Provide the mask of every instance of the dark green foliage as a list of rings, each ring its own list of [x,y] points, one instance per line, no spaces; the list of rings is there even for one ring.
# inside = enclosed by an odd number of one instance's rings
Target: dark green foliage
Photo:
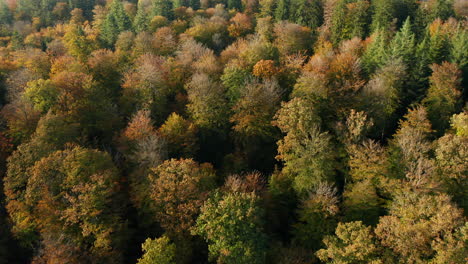
[[[291,8],[289,16],[289,20],[301,25],[307,26],[314,30],[318,27],[323,23],[323,10],[322,1],[310,0],[291,0]]]
[[[118,36],[121,32],[126,31],[131,29],[131,23],[130,19],[126,13],[123,6],[122,2],[119,0],[114,0],[109,8],[109,12],[106,17],[101,27],[101,38],[106,45],[110,47],[116,42]]]
[[[364,38],[368,33],[368,26],[370,19],[370,11],[369,13],[370,4],[368,1],[362,0],[338,0],[338,3],[334,7],[331,19],[331,39],[334,45],[338,45],[341,41],[357,37]]]
[[[287,20],[289,17],[290,16],[289,9],[291,5],[290,4],[290,0],[279,0],[276,6],[275,15],[275,19],[278,21]]]
[[[150,11],[150,16],[151,18],[155,16],[163,16],[169,19],[172,19],[173,15],[173,2],[170,0],[152,0],[152,5]]]
[[[13,14],[4,1],[3,1],[1,2],[0,3],[0,24],[11,24],[13,21]]]
[[[227,8],[231,9],[235,9],[239,11],[242,11],[242,1],[240,0],[227,0]]]
[[[206,239],[209,244],[210,257],[218,262],[229,264],[237,264],[248,263],[257,264],[266,263],[266,237],[262,230],[263,222],[263,211],[259,204],[258,197],[253,193],[239,193],[238,192],[225,194],[217,193],[210,199],[205,204],[202,208],[202,212],[198,219],[194,233],[200,235]]]

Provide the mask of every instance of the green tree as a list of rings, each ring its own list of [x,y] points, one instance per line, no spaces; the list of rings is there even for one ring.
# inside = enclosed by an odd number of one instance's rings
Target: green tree
[[[82,61],[85,61],[92,51],[93,49],[93,44],[86,36],[81,25],[70,24],[64,36],[65,46],[67,47],[69,54],[77,58]]]
[[[458,64],[463,73],[463,77],[467,76],[468,72],[468,52],[465,48],[468,44],[468,30],[465,29],[460,25],[455,34],[451,39],[450,52],[450,62]]]
[[[233,104],[237,102],[241,95],[242,90],[244,89],[245,85],[253,76],[248,70],[236,65],[229,65],[224,68],[223,76],[222,74],[221,79],[222,83],[227,90],[226,93],[230,103]]]
[[[260,9],[259,12],[259,16],[262,18],[270,17],[274,17],[275,9],[275,0],[259,0]]]
[[[131,29],[131,21],[125,11],[121,0],[113,0],[109,7],[109,11],[105,19],[100,28],[101,32],[100,36],[102,40],[108,47],[112,47],[116,41],[118,36],[121,32],[126,31]]]
[[[379,29],[388,30],[394,26],[398,29],[408,17],[414,18],[418,7],[417,1],[411,0],[373,0],[371,1],[373,9],[372,22],[371,28],[373,32],[374,31]]]
[[[389,47],[388,53],[389,59],[395,59],[400,58],[404,62],[407,67],[411,66],[414,61],[414,52],[416,43],[415,40],[415,34],[412,32],[410,18],[407,18],[399,32],[395,36],[392,40]]]
[[[396,18],[397,12],[397,6],[398,0],[374,0],[370,2],[372,3],[373,11],[371,29],[374,32],[379,29],[388,30]]]
[[[376,30],[371,36],[371,41],[368,45],[362,56],[362,62],[363,68],[368,76],[370,76],[375,73],[378,69],[382,67],[387,63],[388,59],[388,38],[386,32],[383,30]]]
[[[333,148],[331,136],[325,132],[321,132],[320,126],[321,122],[312,103],[304,99],[296,98],[287,103],[283,103],[281,108],[276,115],[276,124],[286,136],[278,142],[278,154],[277,159],[284,162],[283,172],[290,176],[294,179],[293,188],[300,194],[306,194],[314,188],[318,184],[322,182],[332,182],[335,174],[335,152]]]
[[[204,237],[209,244],[210,259],[216,259],[218,263],[234,264],[249,263],[255,264],[266,262],[266,256],[267,238],[263,231],[263,211],[259,204],[259,198],[253,193],[241,193],[235,192],[225,194],[217,193],[205,203],[201,210],[202,212],[198,219],[195,227],[193,233]]]
[[[343,209],[346,221],[362,221],[367,224],[374,225],[378,222],[379,217],[383,212],[383,199],[379,197],[379,190],[376,186],[377,184],[371,180],[363,180],[352,183],[348,183],[345,187],[345,191],[343,195],[344,200],[343,205]]]
[[[290,5],[291,7],[289,18],[289,20],[301,25],[306,26],[314,30],[323,24],[323,1],[307,0],[292,0]]]
[[[150,20],[149,13],[147,9],[147,6],[144,5],[144,1],[139,1],[138,3],[137,12],[133,22],[133,28],[134,28],[136,32],[140,32],[148,30]]]
[[[152,4],[150,12],[151,16],[151,17],[158,16],[163,16],[169,19],[173,19],[173,2],[170,0],[152,0]]]
[[[339,223],[336,229],[334,236],[325,236],[324,243],[327,248],[319,250],[316,254],[324,263],[349,264],[382,263],[383,251],[371,227],[365,226],[360,220],[355,222]]]
[[[95,4],[96,0],[68,0],[68,4],[69,4],[71,10],[77,8],[83,10],[84,14],[87,18],[91,18],[93,13],[93,9],[95,6]]]
[[[227,0],[227,7],[230,9],[236,9],[238,11],[242,11],[242,1],[240,0]]]
[[[300,208],[298,212],[299,218],[299,222],[294,225],[294,241],[299,244],[315,251],[322,247],[322,240],[324,236],[329,235],[335,230],[337,222],[337,215],[339,211],[338,204],[337,189],[327,184],[320,183],[309,193],[309,197],[303,200]]]
[[[50,80],[45,80],[42,79],[28,83],[28,87],[26,89],[24,94],[34,105],[37,110],[45,114],[50,108],[56,104],[59,93],[56,87],[52,84]]]
[[[5,24],[3,25],[11,24],[13,21],[13,14],[7,5],[3,0],[1,3],[0,1],[0,24]]]
[[[370,5],[368,1],[362,0],[339,0],[335,6],[332,14],[331,21],[331,39],[334,45],[338,46],[341,41],[355,37],[359,37],[361,38],[365,37],[368,31],[368,26],[370,18],[370,14],[369,9]]]
[[[137,264],[174,264],[175,262],[176,251],[176,247],[170,240],[167,236],[163,236],[157,239],[152,239],[148,238],[142,245],[142,248],[144,253],[142,257],[138,260]]]
[[[289,12],[290,4],[290,0],[279,0],[277,4],[276,3],[275,16],[276,21],[281,21],[290,19],[289,18]]]
[[[120,82],[122,78],[122,61],[119,57],[118,54],[106,49],[101,49],[95,51],[90,54],[88,61],[89,71],[92,75],[97,85],[102,89],[101,92],[110,99],[116,102],[121,94]]]

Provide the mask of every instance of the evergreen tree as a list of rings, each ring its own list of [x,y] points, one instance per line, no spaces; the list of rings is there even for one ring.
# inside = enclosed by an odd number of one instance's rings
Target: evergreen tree
[[[404,62],[406,66],[410,66],[414,60],[414,53],[416,42],[414,33],[412,32],[410,19],[408,18],[405,22],[400,30],[393,39],[390,44],[389,51],[389,55],[390,59],[395,59],[400,58]]]
[[[240,12],[241,10],[242,12],[242,4],[241,0],[228,0],[227,3],[227,8],[230,9],[235,9]]]
[[[120,33],[131,29],[131,23],[130,19],[126,13],[123,6],[121,0],[114,0],[111,4],[109,8],[109,12],[106,17],[101,27],[101,38],[108,47],[112,47],[116,41]]]
[[[290,10],[289,9],[291,5],[290,4],[290,0],[279,0],[276,6],[275,13],[275,17],[276,21],[288,20],[290,16],[289,14]]]
[[[150,20],[149,13],[146,6],[142,4],[144,2],[139,1],[137,12],[133,22],[133,28],[134,28],[136,32],[142,32],[147,30],[149,26]]]
[[[0,4],[0,24],[11,24],[13,21],[13,14],[9,8],[4,1],[1,1]]]
[[[396,17],[397,12],[396,5],[399,0],[373,0],[372,3],[373,11],[371,29],[374,32],[379,29],[388,30],[392,24],[392,23]]]
[[[70,8],[70,10],[77,8],[83,10],[85,17],[89,19],[92,17],[93,13],[93,9],[96,3],[96,0],[68,0],[68,4]]]
[[[289,18],[289,20],[294,22],[298,24],[306,26],[314,30],[318,27],[323,23],[323,8],[322,1],[310,0],[291,0],[291,8]]]
[[[382,67],[387,63],[388,57],[388,38],[384,30],[375,31],[371,37],[371,41],[368,45],[362,57],[361,58],[363,67],[367,75],[370,76],[377,70]]]
[[[163,16],[171,20],[173,17],[173,2],[170,0],[153,0],[150,12],[150,16],[152,17],[157,16]]]
[[[262,18],[271,17],[275,17],[275,8],[276,0],[259,0],[260,10],[259,14],[257,15]]]
[[[362,0],[338,0],[338,3],[334,7],[331,19],[331,40],[336,47],[341,41],[355,37],[359,37],[361,38],[365,37],[368,31],[368,25],[370,21],[370,14],[369,9],[370,5],[368,1]]]

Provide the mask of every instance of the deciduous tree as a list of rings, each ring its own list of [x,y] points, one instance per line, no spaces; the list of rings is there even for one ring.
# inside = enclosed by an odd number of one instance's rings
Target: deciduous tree
[[[238,192],[225,194],[217,193],[205,203],[201,210],[202,212],[197,221],[196,226],[192,233],[200,235],[206,239],[209,244],[209,252],[211,258],[219,263],[234,264],[248,263],[257,264],[266,262],[266,236],[263,231],[263,212],[259,204],[258,197],[253,193],[239,193]]]

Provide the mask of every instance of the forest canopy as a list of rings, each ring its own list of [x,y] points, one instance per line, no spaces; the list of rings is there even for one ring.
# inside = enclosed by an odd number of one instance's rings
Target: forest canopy
[[[457,264],[468,263],[468,0],[0,0],[0,264],[15,263],[54,264],[108,263],[165,264],[213,263],[224,264],[365,264]]]

